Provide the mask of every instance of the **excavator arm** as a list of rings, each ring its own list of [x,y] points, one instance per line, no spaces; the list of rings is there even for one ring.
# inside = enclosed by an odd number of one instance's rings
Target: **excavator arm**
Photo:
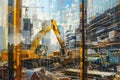
[[[44,28],[40,31],[39,32],[35,37],[33,41],[32,40],[31,49],[34,53],[39,45],[40,40],[47,34],[45,33],[47,33],[51,30],[53,30],[59,43],[61,47],[61,51],[63,55],[65,54],[67,50],[63,41],[60,35],[61,35],[58,27],[56,21],[52,19],[51,22],[51,26],[48,26]]]
[[[59,29],[55,20],[51,20],[51,26],[47,26],[38,32],[38,33],[33,40],[31,44],[31,49],[30,50],[26,49],[28,50],[21,50],[21,52],[22,60],[27,59],[36,58],[40,57],[34,53],[36,53],[36,49],[38,48],[40,40],[47,34],[45,33],[47,33],[51,30],[53,30],[59,43],[61,47],[61,51],[63,55],[66,53],[67,49],[66,50],[65,45],[60,35],[60,33]],[[5,53],[7,54],[3,53],[5,55],[2,55],[6,57],[8,54],[7,53],[9,52]],[[9,59],[5,58],[4,57],[4,61],[7,61]]]
[[[46,35],[46,33],[50,31],[51,30],[51,26],[47,27],[46,27],[40,31],[39,32],[37,36],[36,34],[36,38],[32,41],[31,48],[31,50],[35,52],[35,51],[39,45],[40,40]]]
[[[52,19],[51,21],[52,25],[51,26],[54,32],[59,43],[61,47],[61,49],[60,49],[62,53],[63,57],[67,52],[67,48],[66,50],[65,44],[62,39],[60,35],[61,35],[57,24],[55,20]]]

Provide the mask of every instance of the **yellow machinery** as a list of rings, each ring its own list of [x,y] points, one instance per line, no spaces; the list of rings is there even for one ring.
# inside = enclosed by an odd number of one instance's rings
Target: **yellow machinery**
[[[59,55],[58,57],[61,58],[63,58],[63,65],[65,65],[70,62],[72,61],[72,57],[70,57],[67,59],[64,58],[68,55],[67,54],[68,50],[67,50],[63,41],[61,38],[60,34],[59,29],[55,20],[51,20],[51,26],[47,26],[41,30],[39,32],[34,39],[31,44],[31,49],[23,50],[19,51],[22,53],[20,53],[20,57],[22,61],[30,60],[34,60],[38,59],[38,60],[42,58],[45,58],[45,56],[42,56],[36,53],[36,49],[39,47],[39,43],[42,38],[43,37],[47,34],[46,33],[50,31],[51,30],[53,30],[60,45],[62,49],[62,52],[60,51],[53,52],[53,53],[52,57],[56,57],[56,55],[60,54]],[[7,51],[3,51],[1,55],[2,57],[2,61],[8,61],[8,51],[6,50]],[[14,61],[16,65],[16,62],[18,59],[19,58],[15,56],[17,56],[16,52],[18,48],[16,47],[22,44],[20,42],[17,46],[13,46],[15,47],[14,52]],[[62,54],[62,57],[61,56]]]
[[[59,43],[61,47],[62,54],[63,56],[67,55],[67,50],[63,41],[60,35],[59,29],[55,20],[50,21],[52,22],[52,28],[54,32]]]
[[[60,37],[60,33],[58,27],[57,29],[58,25],[57,27],[56,22],[55,20],[51,20],[52,24],[51,26],[46,27],[40,31],[36,37],[32,42],[31,47],[31,49],[27,50],[29,49],[25,50],[21,50],[21,55],[20,53],[22,60],[28,59],[32,59],[39,58],[41,57],[35,53],[36,50],[39,45],[39,43],[43,36],[45,36],[47,32],[49,32],[52,28],[53,30],[54,31],[59,42],[63,47],[63,43],[64,44],[62,41]],[[8,51],[6,50],[7,51],[3,51],[1,55],[2,56],[2,60],[4,61],[8,61],[8,56],[7,58],[8,54]],[[14,57],[14,61],[16,61],[16,57]],[[21,45],[21,43],[17,45],[17,46]],[[16,54],[13,55],[16,56]]]
[[[62,42],[60,35],[60,33],[57,25],[55,20],[51,20],[51,26],[48,26],[41,30],[36,37],[32,42],[31,45],[31,49],[27,50],[29,49],[25,50],[21,50],[21,48],[19,47],[21,44],[20,42],[19,44],[15,46],[14,44],[13,47],[14,45],[13,54],[14,57],[13,57],[15,64],[14,62],[14,67],[15,67],[17,71],[18,67],[20,68],[21,66],[21,61],[18,61],[21,60],[23,61],[28,60],[40,59],[43,57],[41,56],[40,56],[37,54],[35,52],[39,45],[39,43],[43,36],[45,36],[47,32],[49,32],[52,28],[54,32],[55,33],[58,40],[61,46],[64,47],[64,42]],[[8,59],[8,50],[6,50],[1,53],[2,61],[6,61],[7,63]],[[19,62],[19,67],[17,64],[16,66],[17,62]],[[17,52],[18,54],[18,49],[20,53],[19,54],[18,56]]]

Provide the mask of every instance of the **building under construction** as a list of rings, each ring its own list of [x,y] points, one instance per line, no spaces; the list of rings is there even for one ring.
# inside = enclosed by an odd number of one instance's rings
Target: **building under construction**
[[[1,0],[0,3],[0,61],[0,80],[120,80],[120,22],[120,0]]]

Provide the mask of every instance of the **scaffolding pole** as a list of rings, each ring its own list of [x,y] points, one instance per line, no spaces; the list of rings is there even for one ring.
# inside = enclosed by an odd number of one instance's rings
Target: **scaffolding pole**
[[[13,79],[21,80],[21,55],[20,57],[21,49],[21,42],[19,43],[14,43],[18,41],[16,40],[20,40],[21,28],[21,0],[8,0],[8,37],[9,35],[8,40],[9,40],[8,43],[8,62],[9,76],[9,80],[15,80]],[[14,76],[14,71],[16,74],[16,76]]]

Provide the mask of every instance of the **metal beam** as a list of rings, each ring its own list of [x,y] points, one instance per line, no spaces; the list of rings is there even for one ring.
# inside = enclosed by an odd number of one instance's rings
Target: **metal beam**
[[[14,80],[16,78],[17,80],[21,80],[21,59],[20,55],[21,51],[21,46],[20,42],[19,44],[14,43],[18,41],[15,40],[20,40],[21,26],[21,0],[8,0],[8,37],[9,35],[8,40],[9,40],[8,43],[9,41],[8,46],[8,59],[9,75],[9,80]],[[14,76],[15,68],[16,70],[16,76]],[[15,39],[15,38],[19,38],[20,39]]]
[[[14,60],[13,62],[14,56],[13,57],[14,52],[14,47],[12,43],[12,42],[10,44],[10,41],[12,41],[14,42],[13,38],[14,40],[14,37],[12,36],[10,37],[12,38],[8,37],[9,42],[8,40],[9,44],[8,42],[8,66],[9,76],[9,80],[14,80],[14,62],[13,64]],[[13,25],[9,25],[14,23],[14,18],[13,17],[14,13],[13,12],[13,8],[11,10],[8,10],[8,12],[9,13],[8,16],[8,36],[12,35],[14,35],[14,29]],[[14,6],[14,0],[8,0],[8,8],[9,9],[9,7],[15,7]],[[11,13],[11,11],[12,11],[12,12]]]

